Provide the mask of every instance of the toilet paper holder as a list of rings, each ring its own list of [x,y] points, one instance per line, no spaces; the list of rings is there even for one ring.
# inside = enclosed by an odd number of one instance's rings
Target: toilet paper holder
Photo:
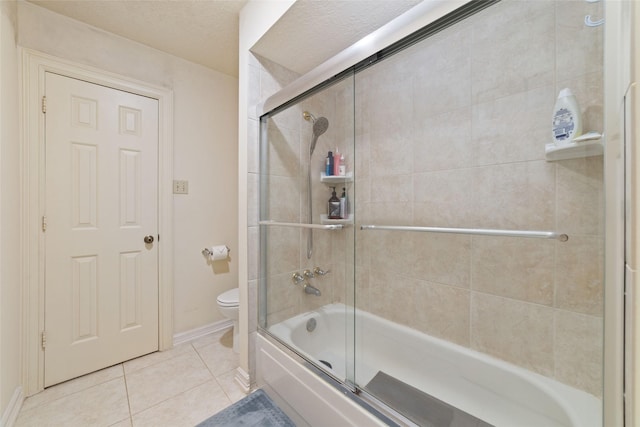
[[[201,251],[202,255],[209,257],[209,256],[213,255],[213,253],[209,248],[205,248]],[[228,253],[230,253],[230,250],[228,246],[225,246]]]

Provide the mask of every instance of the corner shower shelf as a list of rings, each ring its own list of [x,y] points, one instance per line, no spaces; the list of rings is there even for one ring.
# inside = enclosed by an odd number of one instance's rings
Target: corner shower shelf
[[[354,181],[353,180],[353,176],[352,172],[348,172],[345,176],[335,175],[327,176],[323,171],[321,174],[320,181],[327,184],[340,184],[350,182]]]
[[[571,142],[560,144],[550,143],[545,145],[545,153],[547,161],[553,161],[587,157],[603,155],[604,149],[602,138],[601,138],[579,142]]]
[[[329,219],[327,214],[321,214],[320,217],[320,223],[325,225],[336,224],[350,225],[353,224],[354,220],[353,218],[353,214],[350,214],[348,219]]]

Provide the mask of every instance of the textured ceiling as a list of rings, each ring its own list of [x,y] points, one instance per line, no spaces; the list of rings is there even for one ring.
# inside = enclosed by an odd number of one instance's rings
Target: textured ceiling
[[[305,73],[358,41],[416,5],[423,0],[333,0],[329,1],[309,0],[298,0],[265,36],[253,47],[252,51],[301,74]]]
[[[66,16],[232,76],[238,76],[238,16],[247,0],[27,0],[33,3]],[[301,74],[305,73],[409,9],[423,0],[298,0],[265,36],[254,46],[254,52]]]
[[[33,3],[51,10],[110,32],[177,56],[232,76],[238,76],[238,52],[239,12],[248,0],[29,0]]]

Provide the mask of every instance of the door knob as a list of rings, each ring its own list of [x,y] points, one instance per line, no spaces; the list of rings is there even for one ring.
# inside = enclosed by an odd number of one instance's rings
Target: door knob
[[[144,237],[144,241],[146,244],[150,244],[154,242],[154,237],[150,235]]]

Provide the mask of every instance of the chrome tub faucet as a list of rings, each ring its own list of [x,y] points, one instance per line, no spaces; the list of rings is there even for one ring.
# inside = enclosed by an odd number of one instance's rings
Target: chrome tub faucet
[[[304,290],[304,291],[306,294],[310,294],[316,296],[321,296],[321,291],[315,287],[309,284],[310,283],[305,283]]]

